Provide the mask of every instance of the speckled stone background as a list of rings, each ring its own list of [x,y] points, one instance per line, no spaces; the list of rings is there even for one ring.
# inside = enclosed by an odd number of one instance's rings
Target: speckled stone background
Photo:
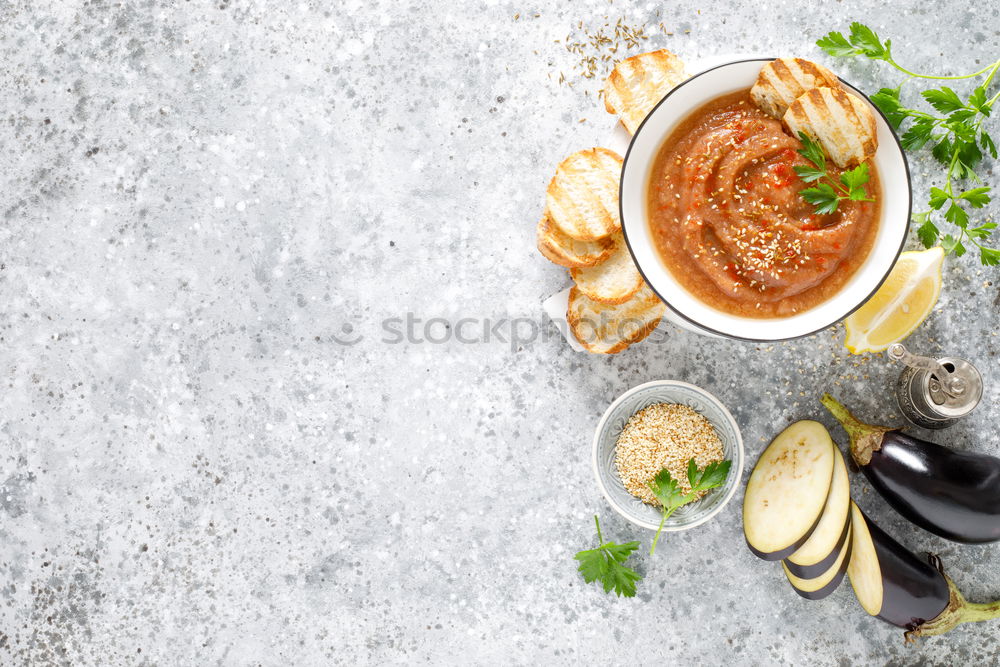
[[[561,39],[617,21],[649,26],[649,40],[628,53],[666,46],[689,59],[742,50],[825,58],[811,42],[857,18],[892,37],[900,59],[919,71],[970,72],[1000,55],[997,9],[988,3],[858,2],[553,3],[243,2],[19,2],[0,3],[0,463],[0,665],[659,664],[989,664],[998,661],[1000,624],[967,627],[907,649],[899,631],[865,615],[846,584],[825,601],[810,603],[791,593],[778,569],[753,559],[742,542],[738,496],[721,516],[693,532],[669,536],[654,558],[635,557],[645,578],[635,599],[616,599],[581,581],[571,555],[594,542],[591,515],[599,513],[610,538],[649,542],[651,535],[616,518],[597,492],[589,463],[591,432],[607,404],[628,387],[657,378],[683,379],[713,391],[739,418],[752,462],[763,444],[790,420],[814,416],[832,426],[815,399],[831,388],[869,419],[897,423],[886,386],[897,371],[880,356],[847,356],[841,326],[795,343],[763,345],[707,340],[665,325],[653,339],[611,359],[574,353],[541,314],[540,301],[567,284],[567,274],[535,253],[534,227],[552,168],[570,151],[604,142],[615,123],[594,97],[600,82],[581,80]],[[998,270],[985,270],[970,257],[947,262],[946,286],[936,312],[910,341],[919,352],[966,353],[989,382],[981,408],[940,440],[956,447],[999,454]],[[855,497],[884,527],[913,549],[939,552],[959,585],[975,601],[1000,596],[999,547],[954,545],[909,526],[855,478]],[[900,79],[887,68],[856,62],[835,67],[867,91]],[[922,154],[911,161],[918,193],[941,171]]]

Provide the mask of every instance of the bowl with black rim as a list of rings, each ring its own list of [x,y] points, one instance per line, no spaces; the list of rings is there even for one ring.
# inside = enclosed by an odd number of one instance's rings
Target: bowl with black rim
[[[647,195],[654,162],[665,141],[679,124],[710,102],[726,94],[750,89],[761,68],[774,58],[752,58],[719,65],[696,74],[670,91],[649,114],[633,136],[625,156],[621,176],[619,202],[623,233],[636,265],[646,281],[671,311],[698,330],[734,339],[757,341],[787,340],[809,335],[834,325],[863,305],[885,281],[903,248],[908,234],[911,208],[910,175],[905,155],[897,136],[885,117],[862,92],[842,79],[843,88],[866,102],[873,110],[877,127],[878,149],[872,160],[881,181],[880,214],[876,236],[866,259],[840,289],[826,301],[788,317],[754,318],[731,314],[715,308],[688,291],[674,276],[660,255],[650,226]]]

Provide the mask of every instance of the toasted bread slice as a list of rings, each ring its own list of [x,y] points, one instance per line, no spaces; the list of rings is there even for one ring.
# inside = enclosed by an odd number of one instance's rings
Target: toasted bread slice
[[[800,131],[816,139],[837,166],[843,168],[859,164],[875,155],[878,146],[874,114],[865,102],[844,90],[822,87],[809,90],[798,98],[790,105],[783,118],[784,125],[797,137]]]
[[[644,285],[633,297],[624,303],[612,306],[591,300],[576,287],[571,288],[568,305],[567,320],[573,334],[583,347],[591,353],[614,354],[647,337],[658,325],[665,311],[665,306],[648,286]]]
[[[622,162],[621,157],[612,151],[602,148],[592,148],[569,155],[557,168],[556,172],[547,189],[546,206],[552,223],[565,235],[580,241],[595,241],[604,239],[620,229],[618,202],[619,184]]]
[[[643,286],[644,282],[619,231],[614,235],[616,246],[615,250],[606,261],[591,267],[571,269],[571,274],[580,292],[595,301],[611,305],[620,304],[628,300]]]
[[[683,61],[670,51],[664,49],[637,55],[626,59],[618,63],[609,76],[603,88],[606,110],[610,113],[619,115],[622,123],[630,134],[634,134],[644,119],[668,92],[687,78]]]
[[[790,105],[799,97],[808,90],[819,87],[840,88],[840,82],[836,75],[826,68],[810,61],[798,58],[779,58],[763,66],[750,92],[752,99],[761,110],[777,119],[781,119]]]
[[[616,249],[616,235],[593,241],[580,241],[568,236],[552,223],[547,210],[539,222],[537,228],[537,246],[542,255],[551,261],[561,266],[569,268],[577,268],[594,266],[608,259]]]

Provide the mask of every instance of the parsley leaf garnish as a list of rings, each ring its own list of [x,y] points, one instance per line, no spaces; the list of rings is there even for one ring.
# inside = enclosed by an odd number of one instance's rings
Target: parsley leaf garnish
[[[680,507],[699,498],[703,492],[722,485],[728,475],[732,462],[728,460],[709,463],[704,469],[699,469],[694,458],[690,458],[688,465],[687,475],[691,491],[685,494],[677,480],[673,479],[669,471],[665,468],[660,471],[648,485],[661,505],[662,517],[650,550],[650,555],[654,555],[657,542],[667,519]]]
[[[992,266],[1000,264],[1000,251],[979,243],[988,238],[996,227],[993,223],[971,226],[969,210],[983,207],[990,202],[990,187],[974,187],[956,195],[957,181],[968,180],[978,184],[981,180],[976,170],[986,154],[995,159],[999,157],[996,142],[982,126],[1000,95],[987,96],[987,89],[1000,68],[998,60],[971,74],[948,76],[920,74],[900,66],[892,56],[890,40],[882,41],[871,28],[855,21],[847,38],[841,32],[831,32],[817,41],[817,46],[833,57],[864,57],[885,62],[909,77],[903,83],[913,78],[954,81],[986,77],[964,100],[959,92],[946,85],[921,91],[920,96],[936,113],[905,106],[900,99],[901,84],[895,88],[882,88],[869,98],[884,114],[895,129],[902,130],[901,145],[908,151],[919,150],[930,144],[932,156],[947,168],[944,186],[931,188],[928,202],[929,210],[912,214],[919,240],[928,248],[939,242],[947,252],[960,256],[966,252],[965,240],[979,249],[982,264]],[[936,211],[942,211],[943,219],[957,228],[958,234],[941,234],[932,218]]]
[[[638,547],[640,542],[633,541],[622,544],[603,541],[598,518],[595,514],[594,518],[598,536],[599,546],[595,549],[579,551],[574,557],[580,564],[578,570],[588,584],[600,580],[606,593],[614,590],[617,596],[634,597],[636,592],[636,583],[643,577],[623,564]]]
[[[799,138],[803,145],[798,151],[801,155],[811,162],[813,166],[805,165],[796,165],[793,169],[802,181],[817,184],[800,191],[800,195],[809,203],[815,205],[816,214],[835,213],[841,200],[872,201],[864,186],[870,179],[868,164],[864,163],[853,169],[842,173],[838,181],[833,179],[828,173],[826,163],[826,156],[820,144],[804,132],[799,132]]]

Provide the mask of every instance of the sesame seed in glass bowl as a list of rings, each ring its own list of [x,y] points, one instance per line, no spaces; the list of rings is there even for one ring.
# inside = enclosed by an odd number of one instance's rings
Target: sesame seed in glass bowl
[[[699,468],[721,458],[732,462],[728,476],[722,485],[706,492],[701,498],[679,508],[666,521],[662,530],[674,532],[685,530],[704,523],[720,512],[733,496],[742,476],[744,449],[738,425],[724,405],[710,393],[696,386],[679,381],[661,380],[640,385],[624,393],[609,406],[598,424],[594,437],[592,463],[597,482],[604,496],[615,511],[634,524],[653,530],[659,527],[662,516],[658,505],[645,502],[655,500],[645,483],[665,466],[687,491],[686,473],[688,461],[693,457]]]

